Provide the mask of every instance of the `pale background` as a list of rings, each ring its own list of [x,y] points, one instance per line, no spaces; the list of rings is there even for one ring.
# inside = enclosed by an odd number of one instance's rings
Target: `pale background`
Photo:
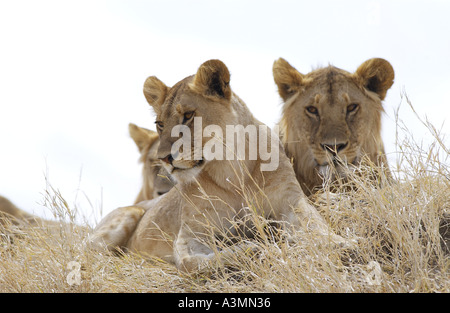
[[[154,129],[154,116],[142,93],[143,82],[149,75],[156,75],[169,86],[194,73],[200,64],[211,58],[221,59],[230,68],[232,89],[245,101],[257,118],[272,127],[280,118],[280,102],[272,76],[272,64],[275,59],[283,57],[304,74],[314,68],[331,64],[352,72],[365,60],[374,57],[381,57],[390,61],[396,72],[395,82],[385,101],[385,114],[383,120],[383,135],[390,161],[395,163],[394,111],[400,106],[400,117],[410,129],[418,142],[429,144],[430,134],[419,124],[401,95],[405,90],[421,118],[427,117],[444,134],[449,134],[450,98],[450,1],[442,0],[335,1],[193,0],[170,1],[108,0],[46,1],[0,0],[0,193],[27,211],[50,218],[52,214],[41,205],[46,186],[46,179],[61,192],[70,205],[76,207],[94,224],[102,210],[104,215],[116,207],[132,204],[139,190],[141,179],[138,150],[128,134],[128,122]]]

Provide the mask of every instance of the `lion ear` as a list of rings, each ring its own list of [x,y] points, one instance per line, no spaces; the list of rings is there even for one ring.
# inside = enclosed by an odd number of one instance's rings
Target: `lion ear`
[[[193,83],[191,85],[191,89],[196,92],[208,96],[212,96],[222,98],[229,100],[231,97],[232,92],[229,84],[230,80],[230,74],[227,67],[222,61],[218,60],[210,60],[203,63],[199,68],[195,75]]]
[[[394,79],[394,70],[391,64],[387,61],[383,59],[379,58],[374,58],[366,61],[360,65],[354,74],[360,85],[368,90],[377,93],[382,101],[385,97],[388,89],[393,85]]]
[[[285,101],[289,98],[296,92],[300,89],[304,75],[299,72],[293,67],[283,58],[280,58],[274,62],[273,67],[273,74],[275,83],[278,87],[278,91],[282,99]]]
[[[156,77],[152,76],[146,79],[143,90],[145,97],[148,102],[154,109],[157,114],[160,110],[160,107],[164,101],[167,94],[168,88],[165,84]]]
[[[140,153],[141,153],[147,148],[151,148],[154,144],[158,142],[159,136],[157,132],[148,129],[142,128],[130,122],[129,127],[129,132],[131,137],[134,141],[136,144],[138,148]]]

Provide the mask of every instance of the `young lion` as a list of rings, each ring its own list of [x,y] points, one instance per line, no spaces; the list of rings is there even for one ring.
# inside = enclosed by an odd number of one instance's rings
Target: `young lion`
[[[272,149],[280,147],[279,139],[272,136],[270,131],[252,115],[243,101],[230,88],[230,74],[225,64],[218,60],[211,60],[202,64],[195,75],[187,77],[170,88],[153,76],[148,78],[144,85],[144,95],[157,114],[156,122],[161,141],[157,153],[167,170],[179,183],[167,193],[155,199],[142,202],[135,206],[119,208],[107,215],[94,230],[92,239],[94,243],[104,242],[109,249],[121,248],[153,256],[175,263],[178,269],[189,272],[204,269],[217,255],[224,263],[233,250],[223,249],[218,255],[204,242],[209,238],[222,234],[239,235],[242,230],[235,227],[236,221],[243,220],[251,209],[266,218],[276,220],[288,230],[303,225],[326,240],[331,239],[333,243],[345,245],[346,241],[332,232],[317,211],[309,205],[297,181],[289,160],[282,151],[278,150],[279,164],[275,171],[262,171],[264,162],[259,155],[255,158],[221,160],[212,158],[205,152],[214,138],[224,145],[224,139],[207,131],[217,125],[224,129],[227,125],[260,126],[266,130],[257,134],[259,140],[264,135]],[[202,123],[200,142],[183,136],[183,151],[172,149],[181,140],[172,136],[173,130],[181,126],[175,135],[197,132],[199,117]],[[245,141],[253,139],[247,134]],[[236,146],[227,146],[226,149],[232,149]],[[247,145],[246,155],[250,152]]]
[[[143,182],[142,187],[134,203],[135,204],[146,200],[150,200],[168,192],[172,188],[175,183],[171,177],[162,166],[161,162],[157,157],[157,151],[159,144],[159,135],[154,131],[140,127],[131,123],[129,125],[129,131],[130,135],[136,144],[141,155],[139,160],[143,165]]]
[[[307,74],[301,74],[285,60],[281,58],[274,62],[273,69],[274,80],[278,87],[278,91],[284,102],[280,127],[281,137],[288,157],[292,159],[297,178],[305,193],[309,195],[322,186],[324,176],[332,179],[337,176],[345,177],[347,168],[358,165],[366,155],[374,164],[385,168],[387,176],[390,177],[381,134],[381,115],[383,111],[382,102],[388,90],[392,86],[394,78],[394,71],[390,63],[383,59],[371,59],[365,62],[352,74],[332,66],[318,69]]]

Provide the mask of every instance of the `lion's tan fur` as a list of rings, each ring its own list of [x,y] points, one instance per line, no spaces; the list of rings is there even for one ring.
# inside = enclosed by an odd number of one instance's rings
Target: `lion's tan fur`
[[[179,269],[189,271],[201,269],[210,263],[216,256],[214,252],[204,241],[213,236],[224,234],[236,235],[241,232],[236,227],[236,221],[242,220],[252,211],[263,217],[279,221],[281,225],[297,228],[301,224],[334,243],[342,244],[346,241],[332,232],[315,209],[309,205],[295,177],[291,164],[281,149],[279,155],[279,165],[276,171],[261,172],[262,161],[258,156],[257,160],[192,160],[191,155],[184,155],[179,159],[171,159],[171,147],[176,139],[170,135],[173,127],[182,123],[193,129],[193,116],[202,118],[203,126],[218,125],[225,129],[225,125],[262,125],[250,112],[243,101],[232,92],[229,83],[230,75],[225,65],[220,60],[210,60],[201,65],[196,75],[188,77],[170,88],[155,77],[148,78],[144,85],[144,93],[150,105],[154,108],[161,141],[157,153],[169,173],[174,176],[178,184],[164,195],[152,200],[142,202],[135,206],[116,209],[104,218],[95,229],[92,240],[96,243],[104,242],[109,249],[121,248],[160,258],[175,263]],[[221,261],[231,252],[224,249],[219,253]],[[203,138],[202,147],[205,143],[209,138]]]
[[[387,168],[387,164],[383,142],[381,136],[381,115],[383,111],[382,103],[387,91],[393,85],[394,74],[393,67],[384,59],[370,59],[359,66],[355,73],[350,73],[332,66],[318,69],[303,75],[282,58],[274,63],[273,69],[274,79],[278,87],[279,94],[284,101],[281,120],[279,124],[282,140],[288,157],[292,159],[297,178],[306,194],[310,194],[322,186],[324,174],[331,168],[339,174],[343,174],[345,166],[335,164],[342,162],[347,163],[350,167],[358,164],[367,156],[374,164]]]

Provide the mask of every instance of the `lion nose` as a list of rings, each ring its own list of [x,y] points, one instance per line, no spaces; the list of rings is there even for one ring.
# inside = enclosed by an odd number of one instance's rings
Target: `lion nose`
[[[170,154],[165,157],[163,158],[160,158],[162,161],[168,164],[172,165],[173,159],[172,155]]]
[[[329,152],[334,156],[336,156],[339,152],[343,150],[347,147],[348,143],[347,142],[345,143],[336,143],[332,144],[324,143],[326,144],[321,144],[322,149]]]

